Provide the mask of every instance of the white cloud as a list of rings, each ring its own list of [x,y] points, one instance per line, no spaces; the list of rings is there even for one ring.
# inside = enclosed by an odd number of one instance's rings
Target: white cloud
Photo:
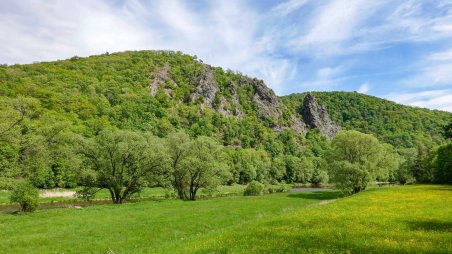
[[[452,112],[452,90],[448,89],[444,89],[440,90],[431,90],[419,92],[409,93],[393,93],[385,95],[384,97],[390,100],[403,104],[408,105],[425,108],[437,109],[445,111]]]
[[[367,82],[365,83],[364,83],[359,87],[358,92],[361,93],[365,94],[368,93],[369,89],[370,91],[370,86],[368,82]]]
[[[437,87],[452,86],[452,62],[445,62],[437,61],[439,62],[431,61],[423,63],[419,70],[409,77],[402,80],[399,83],[404,86],[409,87]],[[433,55],[433,58],[438,58],[439,56]]]
[[[303,30],[296,38],[289,41],[289,45],[310,55],[316,57],[322,57],[334,55],[343,54],[345,49],[344,43],[356,36],[357,32],[367,19],[373,15],[385,1],[373,2],[362,0],[351,1],[345,0],[328,1],[326,5],[320,5],[314,13],[314,14],[308,22],[309,25],[307,30]]]
[[[274,7],[272,11],[274,13],[278,15],[283,15],[283,16],[291,13],[297,10],[303,6],[308,3],[308,0],[289,0]]]
[[[447,42],[452,36],[452,6],[450,2],[440,1],[426,10],[424,1],[417,0],[400,2],[396,1],[338,0],[325,1],[289,0],[268,6],[270,2],[261,5],[244,0],[224,1],[203,1],[162,0],[150,1],[138,0],[116,1],[94,0],[67,1],[63,0],[45,1],[21,0],[0,0],[0,63],[30,63],[34,61],[46,61],[115,51],[149,49],[168,49],[196,55],[206,63],[232,69],[262,79],[279,94],[309,90],[331,89],[354,90],[353,84],[359,84],[366,80],[372,83],[386,75],[405,75],[411,71],[411,76],[398,83],[399,88],[429,86],[440,89],[452,84],[451,63],[452,52],[448,50],[441,52],[422,53],[424,63],[415,62],[411,56],[405,61],[413,63],[390,71],[377,68],[377,72],[353,72],[365,60],[359,59],[361,53],[405,43],[418,43]],[[371,66],[366,58],[365,71]],[[371,92],[378,91],[379,87],[373,87]]]
[[[316,73],[316,78],[319,80],[326,80],[335,78],[343,72],[344,68],[341,66],[337,66],[335,67],[326,67],[318,69]]]
[[[263,79],[277,92],[281,92],[284,81],[293,76],[295,64],[289,59],[269,54],[273,49],[274,41],[271,34],[258,34],[263,17],[241,1],[233,1],[209,2],[203,5],[202,11],[189,4],[194,3],[177,0],[165,0],[148,2],[135,0],[130,0],[114,6],[112,2],[96,0],[38,2],[29,0],[23,1],[4,1],[0,3],[0,63],[30,63],[34,61],[47,61],[68,58],[75,55],[84,56],[95,54],[128,50],[155,49],[179,50],[185,53],[196,55],[207,63],[228,68]],[[302,3],[294,1],[279,10],[287,12],[301,7]]]
[[[42,2],[32,1],[7,1],[2,3],[0,14],[0,62],[5,63],[27,63],[38,60],[52,60],[70,57],[76,55],[87,55],[112,51],[141,49],[154,42],[155,34],[149,31],[132,16],[114,9],[101,1],[79,1],[75,2],[63,1]]]
[[[427,58],[427,60],[432,61],[452,61],[452,49],[448,49],[450,50],[439,52],[438,52],[430,54]]]

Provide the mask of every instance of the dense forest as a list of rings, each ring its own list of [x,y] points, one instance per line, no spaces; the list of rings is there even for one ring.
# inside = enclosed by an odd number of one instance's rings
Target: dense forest
[[[18,179],[28,178],[35,187],[43,188],[85,186],[84,195],[90,196],[95,188],[109,188],[118,203],[132,193],[139,191],[142,186],[171,186],[182,199],[193,199],[197,189],[223,184],[260,182],[264,183],[295,182],[319,184],[340,178],[340,174],[334,174],[329,171],[333,162],[327,158],[338,158],[334,167],[343,169],[342,173],[357,168],[381,181],[413,182],[417,181],[442,182],[451,180],[449,171],[438,171],[437,164],[445,163],[450,157],[450,150],[444,130],[451,117],[451,113],[399,105],[389,101],[353,92],[312,92],[314,97],[331,120],[347,132],[336,139],[309,125],[303,113],[306,93],[278,97],[260,80],[217,67],[212,67],[192,56],[170,51],[140,51],[98,55],[85,58],[75,57],[67,60],[20,65],[0,66],[0,188],[11,188]],[[356,160],[363,165],[381,166],[386,172],[366,170],[356,166],[352,160],[341,156],[340,152],[347,140],[366,140],[375,144],[377,159],[370,161]],[[115,160],[122,170],[120,175],[112,175],[107,160]],[[383,166],[378,164],[389,158],[395,163]],[[152,171],[152,177],[143,178],[147,173]]]

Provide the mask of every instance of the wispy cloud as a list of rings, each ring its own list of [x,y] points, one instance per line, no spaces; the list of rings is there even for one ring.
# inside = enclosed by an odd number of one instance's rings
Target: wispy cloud
[[[97,0],[63,1],[5,0],[0,2],[0,63],[30,63],[34,61],[46,61],[101,53],[127,50],[160,49],[180,50],[186,53],[196,55],[206,63],[231,69],[262,79],[279,94],[309,90],[354,90],[362,84],[360,91],[379,95],[394,92],[419,92],[423,90],[441,90],[452,86],[452,52],[449,44],[452,39],[452,2],[445,0],[424,1],[420,0],[398,1],[337,0],[325,1],[303,0],[289,0],[280,2],[237,0],[232,1],[134,0],[115,1]],[[372,87],[368,84],[380,84]]]
[[[272,12],[278,15],[286,15],[293,12],[297,10],[303,6],[308,3],[308,0],[291,0],[281,3],[273,8]]]
[[[369,92],[370,88],[370,86],[368,82],[364,83],[359,87],[358,92],[360,93],[367,94]]]
[[[421,62],[420,66],[416,72],[401,81],[400,84],[405,86],[412,87],[452,87],[452,48],[444,51],[433,52],[426,56],[424,60]]]
[[[446,51],[437,52],[430,54],[427,58],[427,60],[436,62],[445,61],[452,61],[452,49],[450,49]]]
[[[410,93],[392,93],[385,96],[387,99],[403,104],[419,107],[425,108],[436,109],[452,112],[452,90],[448,89],[442,90],[429,90],[420,92]]]

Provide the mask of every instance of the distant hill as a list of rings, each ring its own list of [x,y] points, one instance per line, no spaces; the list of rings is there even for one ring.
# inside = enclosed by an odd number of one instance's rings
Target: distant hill
[[[33,98],[34,117],[30,118],[36,128],[57,122],[66,124],[71,131],[88,136],[94,135],[105,127],[114,126],[121,129],[143,130],[152,131],[155,135],[164,136],[177,129],[183,129],[193,136],[204,135],[214,137],[225,145],[257,148],[286,150],[294,142],[302,146],[304,135],[314,129],[318,129],[330,139],[340,128],[352,129],[375,134],[379,139],[400,147],[412,147],[417,141],[438,144],[444,141],[441,135],[441,129],[451,117],[450,113],[404,106],[385,100],[356,93],[336,92],[313,92],[310,100],[305,100],[306,93],[279,97],[260,80],[205,64],[194,57],[177,52],[161,51],[137,51],[98,55],[85,58],[76,57],[66,60],[25,65],[0,66],[0,98],[4,100],[18,96]],[[4,113],[14,110],[13,106],[3,106],[0,110]]]
[[[408,147],[416,146],[418,141],[426,144],[437,144],[444,141],[443,132],[443,128],[452,116],[452,114],[447,112],[407,106],[398,104],[387,100],[354,92],[311,92],[315,97],[327,110],[332,120],[339,124],[342,128],[347,129],[357,130],[361,132],[373,134],[383,141],[397,146]],[[294,111],[301,112],[302,108],[302,103],[307,93],[300,93],[282,97],[283,102]]]

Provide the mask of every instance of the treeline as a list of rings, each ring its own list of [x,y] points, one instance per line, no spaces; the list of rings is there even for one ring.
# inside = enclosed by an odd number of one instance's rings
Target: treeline
[[[289,132],[281,132],[278,137],[282,143],[287,145],[276,151],[274,146],[261,145],[257,148],[245,148],[234,146],[225,146],[213,138],[205,136],[192,136],[181,130],[170,133],[164,137],[155,136],[152,132],[104,128],[95,135],[89,136],[74,132],[68,124],[36,111],[34,100],[20,97],[13,100],[2,100],[2,105],[13,103],[15,110],[3,115],[0,127],[1,188],[13,188],[19,179],[27,179],[34,186],[40,188],[67,187],[85,187],[78,193],[82,197],[90,199],[101,189],[109,189],[113,203],[121,203],[135,193],[140,192],[142,188],[159,186],[174,190],[178,197],[185,200],[195,200],[199,189],[214,189],[218,186],[236,183],[248,184],[254,181],[273,184],[282,183],[309,183],[313,185],[320,185],[328,182],[333,183],[345,193],[352,194],[364,190],[371,181],[385,181],[405,183],[424,182],[448,183],[452,181],[451,174],[451,143],[433,148],[425,153],[420,145],[417,150],[409,149],[396,149],[392,145],[379,142],[374,136],[354,131],[342,131],[330,142],[314,130],[303,136],[294,136]],[[446,137],[450,139],[450,125],[445,129]]]
[[[89,140],[98,138],[107,130],[119,130],[151,136],[165,140],[173,133],[178,132],[177,129],[165,135],[157,135],[152,131],[119,129],[111,126],[91,129],[76,124],[62,116],[42,107],[40,100],[20,96],[16,98],[0,97],[1,118],[0,125],[0,175],[2,179],[0,188],[8,188],[13,178],[27,178],[38,188],[49,188],[58,187],[69,188],[81,185],[80,178],[81,170],[88,167],[87,154],[80,153],[78,148],[81,146],[80,137]],[[320,170],[325,164],[321,156],[329,148],[329,141],[316,130],[309,131],[304,135],[295,135],[293,131],[287,130],[276,133],[268,133],[260,138],[260,143],[254,142],[252,147],[234,144],[226,145],[222,139],[215,135],[199,135],[188,130],[180,128],[192,139],[196,139],[201,136],[208,137],[219,145],[227,156],[227,161],[231,177],[226,183],[234,183],[247,184],[253,180],[273,182],[320,182],[324,177]],[[250,124],[248,135],[252,134],[252,129],[257,127]]]

